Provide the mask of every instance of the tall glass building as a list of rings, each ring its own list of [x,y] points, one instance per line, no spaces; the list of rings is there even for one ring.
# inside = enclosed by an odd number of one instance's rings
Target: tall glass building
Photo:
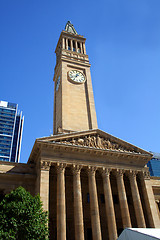
[[[150,174],[151,176],[155,176],[160,177],[160,153],[156,153],[150,152],[153,154],[153,158],[147,163],[147,165],[149,168]]]
[[[4,101],[0,101],[0,161],[19,162],[20,156],[21,145],[23,126],[24,118],[22,115],[22,111],[21,113],[18,109],[18,104],[8,102]]]

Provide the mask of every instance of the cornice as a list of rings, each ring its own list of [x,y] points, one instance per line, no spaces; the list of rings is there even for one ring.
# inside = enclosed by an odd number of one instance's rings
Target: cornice
[[[34,147],[34,152],[30,157],[28,161],[28,163],[33,163],[37,157],[37,154],[40,154],[40,151],[43,152],[47,150],[51,150],[61,153],[59,152],[63,152],[63,154],[68,153],[73,154],[77,153],[82,154],[86,154],[89,156],[95,156],[100,158],[104,158],[105,157],[119,159],[123,162],[123,160],[126,161],[130,161],[143,162],[143,166],[144,165],[149,161],[150,158],[151,157],[146,154],[142,154],[125,152],[119,152],[112,150],[96,149],[96,148],[80,146],[67,145],[63,143],[55,143],[51,142],[39,141],[37,140]]]

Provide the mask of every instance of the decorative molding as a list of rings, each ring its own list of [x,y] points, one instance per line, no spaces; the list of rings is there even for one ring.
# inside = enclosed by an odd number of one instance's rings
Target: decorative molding
[[[58,163],[56,164],[57,174],[62,173],[64,173],[65,169],[67,165],[66,163]]]
[[[40,163],[41,165],[41,169],[44,170],[48,170],[49,171],[50,170],[51,162],[49,161],[41,161]]]
[[[140,179],[149,180],[150,178],[150,172],[148,171],[143,171],[139,174],[140,178]]]
[[[122,177],[122,179],[125,172],[125,170],[123,169],[116,169],[115,173],[117,178]]]
[[[60,139],[52,141],[55,143],[59,143],[68,145],[79,146],[83,147],[99,149],[106,150],[110,150],[120,152],[132,153],[141,154],[141,153],[134,149],[136,148],[129,146],[130,147],[125,146],[121,146],[123,145],[119,143],[111,140],[109,138],[105,138],[101,136],[98,134],[89,134],[91,135],[87,135],[79,137],[71,137],[64,139]]]
[[[135,170],[129,170],[127,173],[128,176],[130,180],[132,180],[136,179],[136,176],[138,172]]]
[[[82,165],[77,165],[73,164],[72,171],[74,176],[75,175],[80,174],[82,167]]]
[[[109,177],[110,175],[111,169],[109,168],[103,168],[105,167],[99,169],[101,173],[103,178],[105,177]]]
[[[88,175],[91,176],[95,176],[96,171],[97,169],[97,167],[93,166],[88,166],[88,170],[87,168],[88,172]]]

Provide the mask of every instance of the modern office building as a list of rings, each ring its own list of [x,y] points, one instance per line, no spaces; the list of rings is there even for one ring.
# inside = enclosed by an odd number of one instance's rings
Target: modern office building
[[[23,126],[24,118],[22,115],[22,111],[21,113],[18,109],[18,104],[8,102],[4,101],[0,101],[0,161],[17,162],[19,162],[20,156],[21,145]]]
[[[149,166],[150,175],[153,176],[160,177],[160,153],[158,153],[150,152],[153,154],[153,158],[147,163],[148,168]]]

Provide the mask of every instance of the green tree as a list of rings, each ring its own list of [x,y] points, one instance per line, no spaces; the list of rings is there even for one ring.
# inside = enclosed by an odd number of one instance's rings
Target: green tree
[[[6,195],[0,204],[0,239],[11,240],[37,240],[41,240],[48,239],[48,219],[47,212],[44,212],[42,206],[39,195],[34,197],[22,187],[18,187],[17,189]]]

